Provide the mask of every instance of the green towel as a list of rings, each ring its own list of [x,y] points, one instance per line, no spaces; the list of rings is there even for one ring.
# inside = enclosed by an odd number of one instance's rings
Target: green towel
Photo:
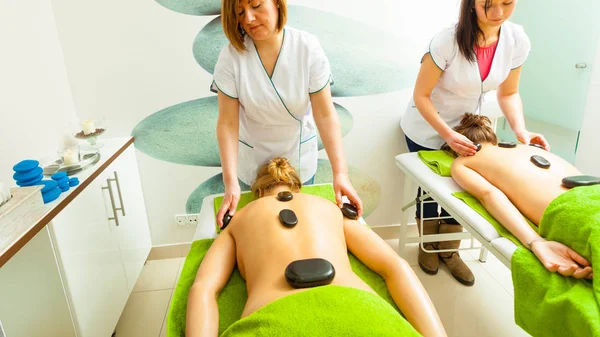
[[[547,271],[533,253],[523,248],[515,252],[512,259],[513,282],[515,286],[515,318],[518,325],[534,336],[562,336],[577,337],[600,336],[600,270],[595,270],[593,282],[589,280],[579,280]],[[565,192],[550,203],[541,219],[539,229],[540,235],[550,240],[561,242],[577,251],[597,268],[600,257],[600,185],[585,187],[578,187]]]
[[[445,151],[439,150],[432,150],[434,151],[426,150],[418,151],[418,157],[434,172],[439,175],[446,177],[451,177],[450,169],[452,162],[456,158],[449,154]]]
[[[171,300],[171,304],[168,316],[167,337],[183,337],[185,333],[186,312],[188,293],[195,279],[197,271],[203,258],[215,239],[206,239],[194,241],[184,264],[178,283]],[[245,283],[236,267],[218,299],[219,317],[219,335],[234,323],[239,320],[247,299],[247,291]],[[387,289],[385,281],[377,274],[364,265],[350,253],[348,255],[353,271],[398,312],[399,311]],[[302,192],[326,196],[328,200],[335,201],[332,185],[314,185],[303,187]],[[311,310],[318,316],[323,314],[318,307]],[[214,207],[216,211],[220,206],[217,201]],[[357,312],[362,311],[361,307],[354,307]],[[287,332],[281,336],[292,335]],[[343,321],[343,317],[338,318]]]
[[[329,285],[312,289],[285,297],[269,304],[249,316],[238,321],[229,327],[222,336],[251,337],[255,336],[268,337],[341,336],[376,336],[380,337],[413,336],[420,336],[408,322],[404,319],[385,301],[380,297],[369,292],[352,288]]]

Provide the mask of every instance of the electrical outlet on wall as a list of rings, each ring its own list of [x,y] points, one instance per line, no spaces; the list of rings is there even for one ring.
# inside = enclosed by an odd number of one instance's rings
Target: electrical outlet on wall
[[[198,222],[198,220],[199,214],[187,214],[187,218],[188,226],[192,226],[193,227],[197,226]]]
[[[175,215],[175,224],[179,227],[184,227],[188,226],[187,214],[179,214],[177,215]]]

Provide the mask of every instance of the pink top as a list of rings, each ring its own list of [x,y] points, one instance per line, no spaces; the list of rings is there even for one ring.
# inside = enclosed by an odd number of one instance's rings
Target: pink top
[[[486,79],[491,69],[492,62],[494,57],[498,41],[497,41],[491,45],[484,47],[475,46],[475,50],[480,73],[482,82]]]

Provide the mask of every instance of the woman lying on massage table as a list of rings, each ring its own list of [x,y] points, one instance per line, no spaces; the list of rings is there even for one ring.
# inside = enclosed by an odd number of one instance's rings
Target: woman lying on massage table
[[[535,146],[519,145],[512,143],[498,143],[489,119],[484,116],[466,114],[454,130],[470,139],[474,144],[481,144],[480,150],[473,156],[466,157],[460,156],[452,162],[451,176],[461,187],[478,199],[490,214],[516,237],[524,246],[532,251],[549,271],[575,277],[592,279],[592,267],[588,261],[572,249],[557,241],[546,241],[525,221],[524,216],[538,226],[549,204],[556,198],[568,190],[561,182],[565,177],[583,175],[575,167],[560,157]],[[457,155],[445,144],[441,149]]]
[[[217,336],[218,319],[217,296],[226,284],[236,264],[247,285],[248,299],[242,314],[242,318],[281,298],[311,289],[293,287],[294,282],[302,283],[302,279],[294,280],[293,273],[288,274],[290,263],[300,260],[318,258],[323,259],[316,269],[326,270],[335,269],[333,280],[330,273],[322,276],[330,279],[332,285],[344,286],[375,294],[373,290],[353,272],[347,254],[348,250],[367,266],[384,278],[394,301],[414,328],[425,336],[447,336],[438,315],[428,295],[408,263],[399,257],[389,245],[369,229],[357,221],[345,218],[335,204],[321,197],[298,193],[301,183],[297,174],[286,158],[275,158],[259,169],[252,191],[259,197],[236,213],[225,230],[220,233],[207,253],[199,268],[195,282],[189,293],[186,324],[186,336]],[[304,266],[300,265],[299,272],[310,272],[311,266],[310,262]],[[292,210],[283,216],[279,212],[285,209]],[[365,309],[364,315],[370,315]]]

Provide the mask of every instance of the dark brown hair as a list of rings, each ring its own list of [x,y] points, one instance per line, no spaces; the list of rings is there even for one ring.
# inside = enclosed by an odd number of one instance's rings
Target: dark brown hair
[[[251,187],[251,191],[258,197],[262,196],[263,193],[279,185],[287,185],[293,190],[299,190],[302,185],[300,178],[295,169],[286,158],[276,157],[271,160],[260,168],[258,170],[256,179]]]
[[[476,59],[474,47],[477,43],[479,38],[484,36],[477,22],[477,15],[474,9],[475,4],[475,0],[462,0],[460,11],[459,21],[456,26],[456,38],[459,49],[461,53],[469,62],[474,63]],[[487,10],[492,6],[492,0],[486,0],[484,7],[485,12],[487,17]]]
[[[244,43],[244,37],[246,34],[239,22],[238,12],[238,8],[240,0],[222,0],[221,12],[222,18],[221,16],[222,27],[225,35],[235,49],[240,52],[246,50]],[[274,1],[276,6],[278,7],[278,29],[282,30],[287,21],[287,0],[265,0],[268,1]]]
[[[490,142],[496,146],[498,141],[495,133],[491,126],[493,125],[487,116],[476,115],[471,113],[465,113],[459,125],[454,128],[453,130],[465,136],[474,143]],[[448,152],[457,158],[458,154],[445,142],[440,149]]]

